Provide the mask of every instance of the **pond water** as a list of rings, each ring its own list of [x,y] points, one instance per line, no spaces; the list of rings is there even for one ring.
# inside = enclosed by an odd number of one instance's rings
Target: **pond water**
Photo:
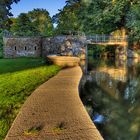
[[[107,59],[105,60],[99,58],[97,59],[90,57],[88,59],[87,71],[83,77],[83,79],[81,82],[81,86],[80,95],[84,105],[94,123],[98,129],[105,140],[140,140],[140,63],[138,60],[130,59],[126,61],[122,60]]]

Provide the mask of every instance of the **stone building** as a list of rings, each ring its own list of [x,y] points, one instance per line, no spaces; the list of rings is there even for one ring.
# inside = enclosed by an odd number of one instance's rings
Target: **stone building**
[[[4,57],[7,58],[25,57],[40,57],[42,55],[41,42],[41,38],[15,38],[9,37],[11,38],[4,38]]]
[[[74,36],[58,36],[49,38],[33,37],[4,37],[4,57],[7,58],[26,57],[45,57],[48,55],[54,55],[73,56],[77,56],[83,58],[85,57],[85,46],[86,38],[82,37]]]

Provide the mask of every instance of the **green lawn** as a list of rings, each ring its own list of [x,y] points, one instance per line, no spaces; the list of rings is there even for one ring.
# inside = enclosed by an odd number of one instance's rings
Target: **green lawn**
[[[35,88],[56,74],[60,69],[60,67],[53,65],[51,65],[47,66],[44,61],[43,59],[28,59],[23,58],[21,59],[0,59],[0,140],[3,140],[7,133],[20,108],[21,108],[21,106],[27,98],[32,92]]]
[[[42,66],[45,64],[45,60],[40,58],[41,59],[25,58],[21,58],[17,59],[0,59],[0,74],[4,74],[5,73],[19,71],[23,70],[37,67]]]

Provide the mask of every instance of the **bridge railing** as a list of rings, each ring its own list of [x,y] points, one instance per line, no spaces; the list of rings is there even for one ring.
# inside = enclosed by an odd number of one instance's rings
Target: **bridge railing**
[[[120,42],[127,42],[127,36],[119,36],[105,35],[97,35],[93,36],[87,36],[87,40],[94,43],[114,43],[117,42],[115,43]]]

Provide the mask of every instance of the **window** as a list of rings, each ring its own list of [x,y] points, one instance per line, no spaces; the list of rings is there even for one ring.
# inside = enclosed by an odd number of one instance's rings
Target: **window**
[[[17,50],[16,45],[15,48],[14,46],[15,50]]]
[[[25,50],[27,50],[27,47],[25,45]]]
[[[37,47],[35,45],[34,49],[37,50]]]

